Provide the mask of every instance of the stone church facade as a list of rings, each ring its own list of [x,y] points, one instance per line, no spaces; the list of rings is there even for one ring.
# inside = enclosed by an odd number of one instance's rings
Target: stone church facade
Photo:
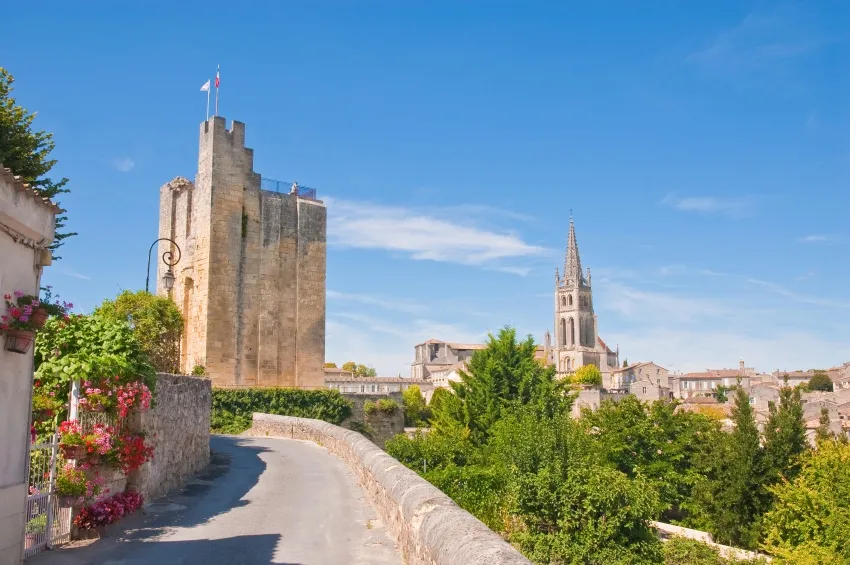
[[[563,276],[556,269],[555,276],[554,303],[554,344],[548,331],[545,340],[546,349],[552,352],[546,356],[556,367],[559,376],[565,377],[584,365],[592,364],[597,366],[605,376],[619,367],[618,351],[613,351],[599,338],[597,317],[594,312],[590,268],[585,275],[582,269],[573,220],[571,217],[570,222]]]
[[[213,117],[201,124],[198,169],[194,182],[178,176],[160,189],[159,238],[169,238],[179,246],[182,256],[173,269],[175,280],[172,290],[164,288],[161,281],[168,267],[158,261],[157,294],[170,297],[184,316],[185,324],[182,336],[180,368],[185,374],[202,365],[216,387],[262,386],[316,388],[324,386],[326,287],[326,239],[327,217],[325,205],[316,198],[315,191],[299,191],[296,184],[288,194],[261,189],[262,177],[253,170],[253,150],[245,147],[245,125],[234,120],[229,130],[223,117]],[[175,250],[169,241],[160,241],[159,254]]]

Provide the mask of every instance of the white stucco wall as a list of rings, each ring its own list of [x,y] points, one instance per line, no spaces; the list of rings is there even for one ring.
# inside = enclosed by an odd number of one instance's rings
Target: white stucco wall
[[[5,351],[5,336],[0,336],[0,439],[0,565],[21,563],[27,489],[27,470],[33,364],[32,347],[27,355]],[[52,242],[56,209],[17,182],[11,174],[0,166],[0,296],[20,290],[28,294],[38,294],[43,248]],[[0,301],[0,311],[5,314],[5,304]]]

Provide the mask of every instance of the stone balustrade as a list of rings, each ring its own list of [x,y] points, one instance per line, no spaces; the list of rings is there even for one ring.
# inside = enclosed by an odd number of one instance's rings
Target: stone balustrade
[[[408,565],[530,565],[530,561],[476,518],[461,508],[442,492],[396,460],[358,433],[318,420],[254,413],[251,434],[257,436],[273,436],[314,441],[345,461],[396,542]]]

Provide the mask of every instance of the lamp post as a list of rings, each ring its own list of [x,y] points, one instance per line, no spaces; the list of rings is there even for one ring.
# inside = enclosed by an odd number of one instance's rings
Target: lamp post
[[[175,276],[171,268],[179,262],[181,257],[181,251],[178,245],[173,240],[166,238],[159,238],[151,244],[149,251],[146,275],[146,285],[145,290],[149,293],[149,275],[151,258],[151,254],[154,246],[161,241],[168,241],[176,248],[177,254],[175,260],[171,248],[162,254],[162,260],[164,264],[168,266],[168,270],[164,275],[162,280],[166,290],[170,292],[173,287],[175,280]]]

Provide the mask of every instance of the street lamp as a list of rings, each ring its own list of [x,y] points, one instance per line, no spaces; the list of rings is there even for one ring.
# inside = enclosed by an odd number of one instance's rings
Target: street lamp
[[[165,288],[169,293],[172,289],[176,278],[171,268],[180,261],[181,255],[181,251],[178,245],[173,240],[166,238],[159,238],[151,244],[149,251],[146,275],[146,285],[145,290],[149,293],[149,275],[151,258],[151,254],[154,246],[161,241],[168,241],[177,249],[176,260],[171,249],[166,250],[162,255],[162,262],[169,267],[162,280]]]

